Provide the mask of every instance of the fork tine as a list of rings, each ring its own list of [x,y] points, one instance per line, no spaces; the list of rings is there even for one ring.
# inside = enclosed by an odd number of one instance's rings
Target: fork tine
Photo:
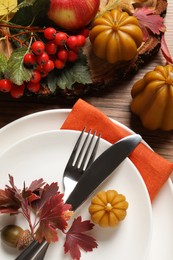
[[[88,156],[89,152],[91,148],[91,146],[93,142],[93,140],[96,134],[96,131],[94,131],[94,132],[88,146],[82,161],[80,167],[80,169],[83,169],[84,166]],[[90,130],[89,134],[91,132]]]
[[[88,162],[86,168],[87,169],[93,162],[95,158],[97,151],[100,139],[101,135],[100,133],[97,138],[97,140],[94,147]]]
[[[83,136],[86,129],[85,126],[82,131],[77,140],[72,152],[68,161],[67,165],[70,165],[68,164],[72,165],[77,152],[78,148],[80,144],[80,142]]]
[[[81,158],[81,157],[86,146],[86,144],[88,140],[89,136],[91,132],[91,129],[90,129],[84,141],[81,149],[77,158],[74,166],[77,167]]]

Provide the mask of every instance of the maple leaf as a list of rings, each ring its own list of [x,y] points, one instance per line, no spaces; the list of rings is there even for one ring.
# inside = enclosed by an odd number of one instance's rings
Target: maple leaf
[[[45,238],[49,243],[52,242],[56,242],[58,239],[58,235],[56,229],[59,229],[64,232],[67,227],[67,222],[70,218],[72,214],[73,213],[69,210],[71,209],[71,205],[67,204],[65,204],[62,198],[63,198],[63,194],[59,193],[55,195],[50,197],[48,201],[46,201],[42,207],[41,207],[39,215],[40,219],[40,223],[39,227],[36,232],[36,239],[40,242]]]
[[[146,31],[148,30],[155,34],[159,35],[160,33],[165,31],[164,20],[160,15],[156,14],[154,14],[154,12],[151,8],[145,7],[141,7],[143,8],[136,8],[133,14],[138,20],[140,26],[143,32],[145,40],[147,38],[148,38],[149,33]]]
[[[66,239],[64,245],[64,251],[65,253],[70,252],[70,254],[73,260],[74,259],[79,260],[81,256],[80,248],[87,252],[91,251],[98,246],[95,239],[90,236],[86,234],[84,234],[82,233],[90,230],[93,229],[94,224],[93,224],[88,220],[82,222],[82,219],[80,215],[78,218],[74,219],[74,222],[73,222],[71,227],[66,234]]]

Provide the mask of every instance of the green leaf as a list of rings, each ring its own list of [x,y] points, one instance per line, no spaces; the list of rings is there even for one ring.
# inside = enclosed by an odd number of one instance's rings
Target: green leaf
[[[41,24],[45,25],[48,19],[47,15],[48,9],[49,11],[50,1],[46,0],[38,0],[40,1],[35,1],[35,2],[32,8],[33,15],[35,18],[35,23],[36,25],[40,23],[41,21]]]
[[[58,72],[59,71],[55,70],[51,72],[50,72],[47,77],[47,81],[48,85],[49,88],[52,93],[55,93],[57,89],[57,78]]]
[[[23,26],[29,26],[33,21],[32,6],[26,6],[24,7],[19,9],[14,16],[10,21],[11,23],[16,24]]]
[[[5,69],[6,71],[7,65],[7,60],[8,62],[7,58],[4,53],[0,52],[0,77],[2,80],[4,73]]]
[[[75,82],[85,84],[91,84],[92,82],[90,74],[86,65],[82,64],[78,61],[79,62],[75,62],[75,63],[72,67],[68,67],[64,69],[62,74],[58,77],[57,83],[59,87],[59,88],[63,89],[67,88],[68,89],[72,89],[72,86]]]
[[[22,1],[18,6],[19,10],[18,11],[11,20],[10,22],[24,26],[35,25],[33,24],[38,25],[37,22],[43,18],[46,14],[48,10],[50,2],[46,0],[24,0],[26,1]],[[45,20],[44,21],[45,23]]]
[[[26,48],[19,48],[21,49],[16,49],[12,54],[9,60],[8,59],[7,67],[5,71],[5,77],[10,80],[14,83],[18,85],[20,85],[24,83],[25,81],[29,81],[30,80],[32,75],[33,69],[29,69],[25,67],[23,63],[23,59],[24,55],[28,52],[28,49]]]
[[[92,82],[91,76],[89,72],[87,63],[86,58],[83,54],[80,54],[79,59],[75,62],[68,65],[61,71],[54,72],[54,75],[52,75],[49,77],[48,78],[48,86],[52,93],[53,92],[54,93],[57,87],[57,86],[61,89],[66,89],[66,88],[70,90],[73,89],[73,84],[76,83],[87,84],[91,84]]]
[[[20,0],[19,3],[18,8],[20,8],[33,5],[37,0]]]

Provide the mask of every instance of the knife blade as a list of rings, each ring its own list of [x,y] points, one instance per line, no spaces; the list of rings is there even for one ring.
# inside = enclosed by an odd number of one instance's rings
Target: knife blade
[[[80,178],[78,182],[69,196],[66,201],[67,204],[71,204],[73,211],[75,211],[103,181],[107,179],[107,178],[113,171],[116,168],[124,161],[141,141],[142,140],[141,136],[137,134],[133,134],[121,139],[121,140],[112,145],[100,155],[84,173]],[[44,259],[44,256],[48,247],[48,243],[44,240],[42,243],[38,243],[38,241],[34,241],[24,250],[22,252],[15,260],[40,260]]]
[[[67,199],[66,203],[71,204],[74,211],[80,206],[97,187],[113,172],[113,170],[119,166],[121,162],[123,162],[125,158],[129,156],[129,155],[138,144],[141,140],[141,136],[139,135],[131,135],[122,139],[108,148],[106,151],[102,153],[84,173],[80,178],[73,190]]]

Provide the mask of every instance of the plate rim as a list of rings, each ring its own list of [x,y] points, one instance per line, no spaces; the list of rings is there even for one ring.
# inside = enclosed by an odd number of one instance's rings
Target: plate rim
[[[161,246],[159,251],[157,245],[155,242],[159,236],[158,231],[156,230],[160,230],[159,224],[161,219],[157,217],[160,212],[160,204],[158,207],[158,203],[157,198],[156,198],[152,205],[155,218],[153,223],[157,222],[156,226],[154,226],[154,230],[156,234],[153,238],[151,244],[151,257],[148,258],[151,260],[155,260],[157,255],[157,260],[162,260],[162,256],[168,255],[167,256],[167,260],[172,260],[172,243],[171,246],[169,241],[170,241],[172,236],[172,232],[169,230],[172,230],[173,228],[172,226],[170,226],[172,222],[170,219],[169,224],[170,222],[169,226],[164,233],[165,238],[168,243],[166,248]],[[67,108],[63,109],[59,108],[53,108],[31,113],[31,114],[23,116],[11,122],[0,129],[0,138],[4,135],[14,127],[19,126],[28,119],[32,121],[32,118],[37,118],[41,116],[43,120],[43,118],[48,116],[52,119],[53,117],[53,121],[51,121],[51,123],[55,121],[54,116],[56,114],[57,126],[59,123],[59,118],[57,115],[59,115],[63,117],[63,123],[71,110],[72,109]],[[170,204],[172,207],[173,189],[173,185],[171,179],[169,178],[165,184],[166,190],[166,200],[168,197],[169,201],[169,205],[167,199],[166,201],[167,204],[166,209],[170,208]],[[130,133],[131,129],[114,119],[109,118],[115,123],[119,123],[122,127],[126,128]],[[164,194],[162,194],[158,196],[160,202],[160,199],[164,198]],[[162,224],[161,222],[161,226],[162,230],[164,228],[162,223],[164,222],[162,218],[161,217]],[[163,239],[159,239],[157,243],[159,242],[162,243]],[[165,199],[164,202],[165,204]],[[171,211],[172,213],[172,208]]]

